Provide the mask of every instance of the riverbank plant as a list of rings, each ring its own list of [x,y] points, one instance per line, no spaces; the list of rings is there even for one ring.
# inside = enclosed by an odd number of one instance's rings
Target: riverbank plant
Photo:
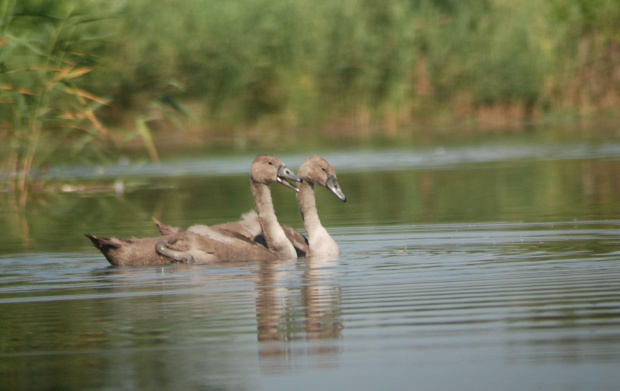
[[[3,1],[2,6],[2,29],[0,33],[0,110],[3,120],[0,125],[7,141],[2,161],[3,174],[8,177],[8,192],[19,206],[25,205],[31,185],[31,174],[33,169],[43,167],[62,146],[62,155],[69,153],[82,161],[101,154],[101,150],[92,146],[91,141],[95,139],[105,139],[108,135],[106,127],[95,114],[100,107],[107,104],[107,100],[80,87],[76,82],[90,73],[97,67],[101,41],[99,36],[86,26],[100,19],[79,12],[70,4],[44,12],[30,12],[16,9],[16,1]]]
[[[620,20],[620,8],[616,0],[554,0],[549,2],[490,0],[447,1],[428,0],[346,1],[307,0],[171,1],[153,7],[151,0],[136,0],[129,5],[122,24],[122,35],[135,38],[118,42],[116,49],[116,101],[136,103],[135,92],[149,93],[173,77],[187,87],[184,97],[197,103],[203,115],[204,130],[227,132],[237,127],[250,132],[278,128],[312,131],[318,129],[351,136],[362,136],[377,131],[390,133],[413,124],[445,119],[450,123],[481,125],[508,120],[528,120],[549,113],[611,113],[620,99],[620,27],[615,21]]]
[[[40,146],[71,145],[79,159],[102,152],[106,144],[90,142],[107,139],[106,127],[113,128],[115,140],[141,137],[155,161],[157,136],[190,140],[197,135],[206,140],[227,140],[241,147],[293,143],[308,136],[372,139],[376,135],[396,137],[402,132],[424,132],[433,125],[456,132],[468,128],[507,128],[506,124],[529,122],[548,115],[617,115],[620,93],[620,3],[616,0],[520,0],[387,0],[382,2],[366,0],[208,0],[131,0],[88,1],[67,0],[2,0],[0,42],[0,129],[10,148],[2,161],[15,178],[14,189],[25,195],[30,171],[58,153],[44,154]],[[185,102],[195,115],[196,121],[175,126],[173,117],[161,114]],[[178,135],[179,128],[190,127],[190,134]]]
[[[478,124],[504,118],[529,119],[545,113],[572,112],[578,113],[611,112],[620,99],[620,26],[620,4],[615,0],[554,0],[550,2],[490,0],[390,0],[379,2],[364,0],[244,0],[234,1],[172,0],[164,2],[149,0],[97,2],[22,0],[33,9],[83,7],[96,18],[114,11],[114,20],[89,30],[108,37],[108,45],[90,46],[90,52],[107,65],[85,79],[84,89],[111,98],[111,106],[101,111],[105,123],[132,131],[136,120],[123,118],[128,115],[143,115],[152,101],[168,91],[171,82],[184,88],[174,91],[176,98],[192,104],[198,114],[199,131],[224,136],[229,133],[260,133],[265,129],[307,131],[322,129],[353,135],[363,135],[373,129],[388,133],[409,125],[444,118],[452,122],[473,121]],[[39,35],[49,40],[56,33],[49,29]]]

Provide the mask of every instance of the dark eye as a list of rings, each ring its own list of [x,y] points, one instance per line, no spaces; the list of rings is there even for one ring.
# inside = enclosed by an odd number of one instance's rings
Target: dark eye
[[[273,164],[270,160],[268,163],[269,165],[273,165]]]
[[[324,168],[321,169],[323,170],[321,171],[326,172],[326,169]]]

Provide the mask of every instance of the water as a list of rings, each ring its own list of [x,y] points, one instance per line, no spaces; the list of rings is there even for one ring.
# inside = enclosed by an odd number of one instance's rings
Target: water
[[[322,189],[316,189],[321,218],[342,249],[341,259],[327,262],[303,260],[258,265],[253,263],[112,269],[82,235],[85,231],[103,235],[154,236],[151,214],[177,225],[229,221],[250,208],[247,174],[242,174],[252,157],[169,159],[160,167],[147,165],[56,169],[45,175],[84,185],[82,192],[44,194],[24,213],[3,211],[0,222],[4,235],[0,242],[0,376],[2,389],[334,389],[597,390],[614,390],[620,385],[620,249],[620,143],[612,139],[529,144],[501,143],[386,150],[331,151],[323,155],[334,164],[349,201],[344,205]],[[273,188],[280,221],[299,227],[301,222],[290,190]],[[294,169],[305,155],[280,155]],[[121,177],[127,192],[119,197],[110,188]]]

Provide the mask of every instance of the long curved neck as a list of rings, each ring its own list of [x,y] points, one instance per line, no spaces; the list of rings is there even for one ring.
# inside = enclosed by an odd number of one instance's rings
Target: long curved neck
[[[299,184],[299,191],[297,195],[297,199],[300,209],[306,232],[309,237],[313,237],[313,233],[316,233],[318,229],[323,228],[319,218],[315,199],[314,184],[307,181],[305,181]]]
[[[339,255],[339,250],[337,244],[331,237],[327,231],[322,225],[318,215],[314,191],[314,183],[305,181],[299,184],[299,191],[297,195],[297,199],[304,223],[304,227],[308,237],[310,252],[312,256],[325,256],[330,257]]]
[[[251,189],[254,200],[256,210],[260,224],[268,246],[272,251],[276,252],[281,259],[289,259],[296,258],[296,253],[295,249],[291,243],[287,238],[276,217],[270,190],[267,185],[251,180]]]

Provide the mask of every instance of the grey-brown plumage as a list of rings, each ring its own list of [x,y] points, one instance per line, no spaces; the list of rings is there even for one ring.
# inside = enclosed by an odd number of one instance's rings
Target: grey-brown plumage
[[[256,212],[252,211],[243,215],[239,221],[209,226],[201,225],[194,225],[189,227],[187,231],[200,234],[204,229],[210,229],[218,232],[224,235],[239,236],[268,247],[261,227]],[[295,249],[297,257],[302,257],[307,255],[308,243],[307,238],[295,229],[289,226],[279,223],[282,230]],[[173,233],[185,232],[184,229],[166,224],[153,217],[153,220],[161,234],[166,235]]]
[[[255,203],[260,228],[266,233],[265,238],[268,246],[262,245],[233,230],[215,229],[202,225],[197,232],[171,229],[166,235],[154,238],[130,239],[104,238],[89,234],[85,234],[103,254],[112,265],[138,266],[143,265],[160,265],[178,262],[183,263],[208,263],[216,261],[263,261],[296,258],[295,249],[288,240],[275,215],[268,185],[277,182],[295,189],[286,180],[300,181],[300,179],[289,170],[280,159],[269,155],[260,155],[253,161],[251,169],[251,188]]]
[[[319,156],[311,156],[304,161],[298,171],[298,176],[303,180],[300,184],[297,199],[304,222],[304,227],[308,236],[307,238],[290,226],[279,224],[288,240],[294,247],[298,257],[312,255],[318,257],[334,258],[340,255],[338,246],[321,224],[316,206],[314,188],[315,184],[325,187],[341,200],[346,203],[346,197],[340,188],[334,168],[323,158]],[[225,234],[235,233],[258,243],[266,243],[264,235],[258,220],[258,216],[254,213],[246,213],[240,221],[211,226],[209,228]],[[168,225],[154,219],[155,223],[162,234],[168,234],[174,232],[184,232],[181,228]],[[188,228],[190,232],[200,233],[203,225],[195,225]]]
[[[278,254],[256,243],[245,240],[221,238],[215,238],[186,231],[153,238],[125,239],[115,238],[104,238],[89,234],[85,234],[104,255],[112,266],[131,266],[166,265],[175,263],[194,264],[203,264],[221,261],[271,261],[279,259]]]
[[[342,201],[346,203],[346,197],[342,191],[336,177],[336,173],[334,169],[326,160],[319,156],[311,156],[304,161],[298,170],[298,174],[303,180],[299,185],[299,190],[297,194],[297,200],[304,223],[304,227],[308,237],[308,247],[309,255],[322,258],[337,258],[340,254],[339,248],[337,244],[322,225],[319,218],[316,203],[314,191],[314,185],[317,184],[326,187],[337,197]]]

